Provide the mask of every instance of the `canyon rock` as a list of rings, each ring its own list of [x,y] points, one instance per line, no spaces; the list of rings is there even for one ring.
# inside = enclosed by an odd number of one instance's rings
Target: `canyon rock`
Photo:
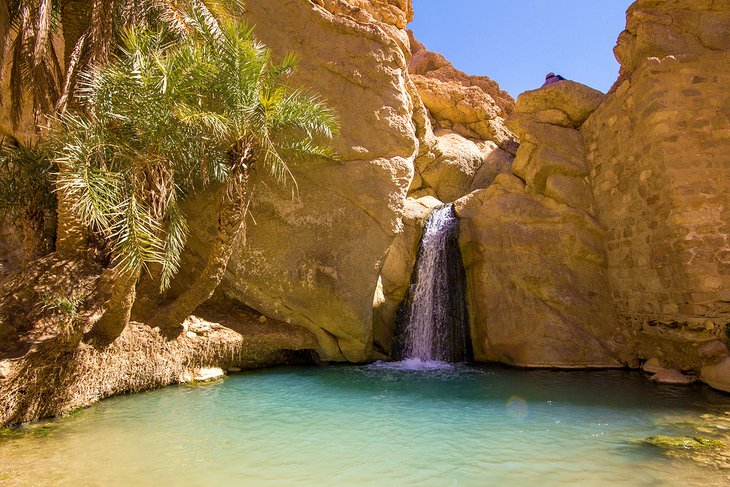
[[[508,150],[514,146],[514,135],[505,127],[501,108],[496,104],[492,97],[477,86],[465,86],[456,81],[445,81],[420,75],[411,75],[422,101],[434,119],[436,127],[451,130],[465,137],[494,141],[500,147]]]
[[[599,91],[577,82],[565,80],[534,90],[527,91],[519,95],[515,112],[534,114],[543,118],[539,121],[577,128],[598,108],[605,98],[605,94]]]
[[[415,37],[409,29],[408,33],[412,57],[409,62],[409,73],[449,83],[454,82],[464,87],[477,87],[491,98],[499,109],[499,115],[503,117],[511,113],[515,106],[515,101],[509,94],[500,88],[498,83],[486,76],[477,76],[469,75],[455,68],[443,55],[428,50]]]
[[[414,101],[407,91],[407,36],[402,28],[410,15],[410,1],[366,2],[276,0],[247,3],[245,20],[255,27],[255,36],[272,49],[276,58],[291,50],[301,61],[292,84],[307,87],[322,96],[337,113],[342,129],[334,143],[340,162],[313,162],[292,168],[297,187],[278,188],[263,177],[254,190],[247,236],[234,254],[218,293],[247,305],[268,316],[305,327],[317,336],[322,360],[367,361],[372,347],[373,299],[385,253],[402,227],[400,219],[407,191],[413,177],[413,163],[419,144],[412,118]],[[200,201],[190,209],[195,225],[190,241],[192,251],[183,267],[199,267],[215,228],[215,200]]]
[[[727,155],[730,151],[730,100],[727,89],[730,76],[730,6],[727,2],[638,0],[627,12],[627,29],[621,34],[614,52],[621,64],[621,77],[606,100],[581,127],[587,151],[596,218],[606,230],[607,278],[622,327],[634,333],[633,346],[644,358],[657,355],[674,368],[699,370],[705,360],[696,352],[703,343],[722,337],[730,320],[730,172]],[[702,374],[716,382],[716,375]]]
[[[498,147],[492,141],[476,141],[465,138],[451,131],[443,130],[435,131],[437,142],[436,152],[441,155],[425,167],[417,166],[424,185],[433,189],[438,199],[444,202],[451,202],[477,189],[487,188],[499,173],[510,173],[513,156]]]
[[[416,104],[417,112],[421,105],[426,119],[419,122],[421,133],[419,137],[421,150],[416,161],[416,176],[411,187],[411,196],[418,197],[430,194],[445,202],[452,202],[474,190],[486,188],[499,173],[509,173],[517,143],[515,135],[504,125],[505,117],[514,110],[514,99],[500,88],[496,82],[485,76],[470,76],[454,68],[442,55],[428,50],[408,31],[412,56],[409,62],[409,71],[420,102]]]
[[[479,361],[497,361],[512,365],[536,367],[618,367],[623,360],[618,352],[623,346],[624,334],[616,328],[605,282],[605,254],[602,230],[588,214],[547,197],[533,192],[517,177],[503,174],[487,189],[474,192],[455,203],[461,226],[460,243],[467,273],[470,318],[475,359]]]
[[[545,95],[538,90],[520,95],[516,110],[509,117],[506,124],[522,141],[512,166],[512,174],[500,174],[489,188],[474,192],[456,202],[456,210],[461,220],[460,242],[467,274],[470,319],[476,359],[501,362],[519,366],[576,367],[615,367],[632,360],[626,346],[628,335],[617,327],[605,278],[606,264],[604,232],[592,215],[592,204],[583,137],[576,128],[598,105],[604,95],[576,83],[565,81]]]

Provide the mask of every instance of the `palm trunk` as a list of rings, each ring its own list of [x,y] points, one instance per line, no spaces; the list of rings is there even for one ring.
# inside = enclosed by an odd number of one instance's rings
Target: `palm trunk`
[[[79,39],[88,29],[90,25],[93,6],[92,0],[63,0],[61,6],[61,21],[63,30],[64,46],[64,61],[67,66],[74,48]]]
[[[132,311],[132,316],[135,321],[147,322],[150,317],[154,315],[156,309],[159,307],[162,297],[160,289],[161,285],[161,265],[154,263],[148,265],[148,273],[146,272],[141,275],[136,287],[137,296]]]
[[[119,270],[111,274],[112,281],[108,299],[106,303],[106,308],[102,316],[93,326],[87,337],[98,344],[103,345],[109,344],[119,336],[129,322],[132,308],[136,295],[136,284],[141,272],[141,268],[130,270]]]
[[[87,239],[85,225],[76,216],[72,209],[73,199],[60,189],[57,193],[58,197],[57,218],[57,250],[63,253],[72,254],[83,251],[86,247]],[[64,47],[64,65],[67,70],[74,49],[78,41],[88,29],[90,24],[92,7],[92,0],[63,0],[61,8],[61,21],[63,29]],[[64,171],[64,167],[60,167],[59,171]]]
[[[250,199],[248,183],[249,173],[248,165],[243,164],[233,169],[228,181],[219,207],[217,235],[211,247],[207,262],[200,275],[180,296],[170,303],[161,307],[151,320],[151,324],[165,328],[177,328],[199,306],[212,296],[222,279],[233,251],[235,243],[240,234],[245,234],[245,219]]]
[[[25,214],[22,222],[23,242],[23,248],[26,265],[27,264],[45,255],[50,251],[49,246],[46,240],[45,229],[45,219],[43,211],[30,211]]]
[[[65,254],[77,254],[83,252],[87,247],[87,240],[88,242],[86,227],[73,211],[73,197],[59,188],[57,190],[57,231],[56,250]],[[59,168],[60,172],[65,169]]]

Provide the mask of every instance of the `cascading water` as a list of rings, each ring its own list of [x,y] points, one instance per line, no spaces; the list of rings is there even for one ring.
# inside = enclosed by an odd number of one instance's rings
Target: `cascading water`
[[[458,241],[459,221],[454,212],[452,204],[435,209],[429,216],[426,222],[408,292],[398,311],[397,326],[396,357],[403,360],[416,359],[427,361],[462,362],[471,360],[472,354],[465,295],[465,275]]]

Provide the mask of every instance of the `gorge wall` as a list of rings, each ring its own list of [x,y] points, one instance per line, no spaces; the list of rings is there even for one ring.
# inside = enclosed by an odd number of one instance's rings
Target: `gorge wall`
[[[598,220],[605,230],[609,285],[619,321],[632,335],[636,353],[641,359],[657,358],[663,366],[682,369],[696,369],[708,361],[702,357],[702,345],[716,338],[724,339],[730,316],[730,123],[730,6],[727,2],[637,0],[627,12],[627,28],[620,36],[614,53],[621,64],[621,76],[606,100],[582,127],[591,168],[591,180]]]
[[[407,74],[408,40],[404,27],[411,15],[410,1],[366,2],[277,0],[247,3],[246,21],[255,26],[255,35],[279,57],[292,50],[301,63],[293,82],[320,94],[335,110],[342,126],[334,145],[341,161],[309,164],[292,168],[297,186],[280,189],[264,179],[255,189],[246,240],[232,258],[219,292],[268,316],[306,327],[318,337],[322,359],[362,362],[370,358],[372,347],[373,299],[385,255],[396,234],[402,231],[401,216],[407,190],[413,177],[413,163],[420,147],[412,112],[417,99]],[[191,243],[198,254],[204,254],[207,236],[215,231],[214,203],[196,205],[196,228]],[[194,268],[196,255],[188,256]]]

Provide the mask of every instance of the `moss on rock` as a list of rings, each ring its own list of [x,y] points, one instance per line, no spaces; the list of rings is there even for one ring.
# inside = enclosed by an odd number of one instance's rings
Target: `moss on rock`
[[[687,450],[692,450],[708,448],[720,448],[726,446],[726,445],[723,441],[701,437],[685,437],[660,435],[646,438],[642,443],[668,450],[682,449]]]

